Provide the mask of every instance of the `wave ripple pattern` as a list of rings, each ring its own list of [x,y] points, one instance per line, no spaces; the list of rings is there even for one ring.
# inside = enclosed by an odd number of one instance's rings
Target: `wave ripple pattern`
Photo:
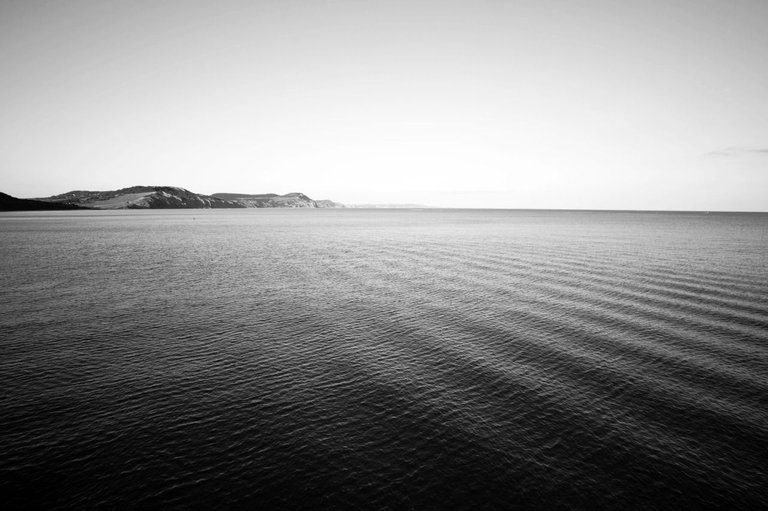
[[[0,215],[0,386],[0,491],[7,507],[244,507],[429,509],[449,507],[579,509],[630,507],[674,509],[714,507],[759,508],[768,505],[768,215],[756,214],[424,210],[212,211],[23,213]]]

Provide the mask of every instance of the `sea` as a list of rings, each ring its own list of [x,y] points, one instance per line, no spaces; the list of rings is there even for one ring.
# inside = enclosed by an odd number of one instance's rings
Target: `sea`
[[[496,210],[251,209],[29,212],[0,213],[0,508],[14,509],[765,509],[768,504],[768,214],[746,213]]]

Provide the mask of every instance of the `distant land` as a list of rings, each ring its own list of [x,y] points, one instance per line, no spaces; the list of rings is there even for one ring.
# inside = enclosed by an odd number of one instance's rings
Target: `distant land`
[[[63,210],[90,209],[71,204],[51,202],[29,199],[22,199],[13,197],[4,193],[0,192],[0,211],[24,211],[47,210]]]
[[[423,205],[417,204],[350,204],[345,207],[352,208],[357,208],[380,209],[430,209],[434,207],[432,206]]]
[[[281,195],[273,193],[255,194],[231,193],[215,193],[211,195],[198,194],[183,188],[170,186],[134,186],[117,190],[103,191],[77,190],[49,197],[29,199],[16,198],[0,192],[0,211],[49,210],[94,209],[104,210],[125,209],[200,209],[223,208],[400,208],[432,208],[429,206],[414,204],[344,204],[330,200],[315,200],[302,193],[297,192]]]
[[[297,207],[320,208],[333,208],[346,207],[345,205],[329,200],[314,200],[301,193],[291,193],[283,195],[278,195],[273,193],[261,194],[215,193],[210,197],[240,204],[245,207],[256,208],[281,208],[288,207],[293,208]]]
[[[77,190],[45,198],[21,199],[0,193],[0,210],[8,211],[17,210],[94,209],[199,209],[222,208],[339,208],[345,205],[329,200],[314,200],[302,193],[292,193],[281,195],[271,193],[261,194],[218,193],[209,196],[195,193],[180,187],[164,186],[134,186],[117,190],[107,191],[93,191]]]

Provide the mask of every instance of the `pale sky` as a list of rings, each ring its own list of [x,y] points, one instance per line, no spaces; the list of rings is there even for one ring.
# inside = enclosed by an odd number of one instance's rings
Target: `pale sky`
[[[76,189],[105,190],[140,184],[181,186],[196,192],[286,193],[295,191],[348,203],[413,203],[454,207],[712,210],[768,211],[768,0],[679,0],[335,1],[137,0],[59,1],[0,0],[0,191],[19,197],[43,197]]]

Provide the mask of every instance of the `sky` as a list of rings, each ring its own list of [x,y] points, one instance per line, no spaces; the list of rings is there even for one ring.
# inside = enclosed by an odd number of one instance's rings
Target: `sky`
[[[412,203],[448,207],[768,211],[768,0],[505,0],[418,0],[210,1],[188,0],[0,0],[0,191],[19,197],[43,197],[78,189],[107,190],[142,184],[180,186],[196,192],[284,193],[301,191],[313,198],[352,203]]]

